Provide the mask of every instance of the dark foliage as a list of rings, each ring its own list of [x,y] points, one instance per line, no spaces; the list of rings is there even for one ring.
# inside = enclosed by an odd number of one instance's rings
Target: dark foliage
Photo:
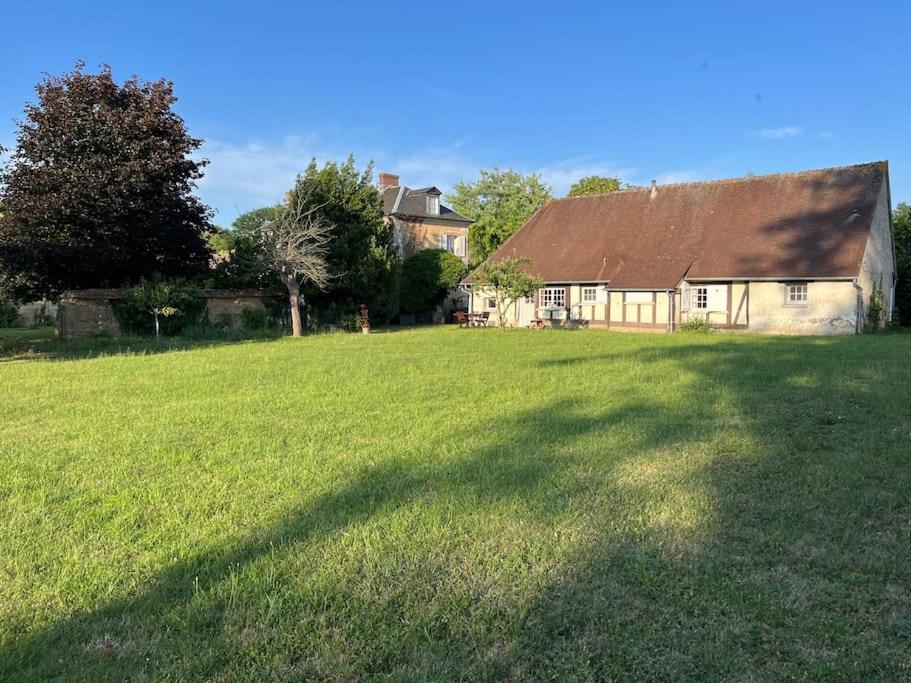
[[[391,226],[384,220],[380,199],[372,179],[372,162],[362,173],[357,170],[353,156],[343,163],[328,162],[320,169],[314,159],[299,178],[291,194],[306,198],[308,205],[320,206],[319,214],[334,226],[326,260],[332,279],[324,290],[309,285],[303,289],[304,300],[321,322],[335,322],[358,311],[361,302],[368,306],[375,320],[387,320],[397,313],[396,263],[398,259]]]
[[[401,309],[409,313],[421,313],[430,311],[443,302],[448,291],[457,286],[467,271],[467,266],[455,255],[443,249],[428,249],[417,253],[405,259],[402,266]]]
[[[0,328],[11,327],[15,326],[20,322],[17,307],[11,302],[0,300]]]
[[[18,122],[17,143],[0,198],[7,211],[0,218],[0,270],[5,271],[5,287],[12,295],[25,298],[56,295],[64,289],[131,285],[157,274],[166,277],[196,277],[206,273],[210,252],[203,235],[210,229],[210,211],[192,193],[206,163],[191,157],[203,142],[188,135],[184,122],[171,108],[176,100],[170,81],[143,82],[135,76],[118,86],[107,66],[98,74],[86,74],[81,63],[64,76],[49,76],[36,87],[37,103],[26,105],[24,121]]]
[[[896,308],[899,321],[904,325],[911,325],[911,206],[906,203],[899,203],[893,215],[893,228],[897,265]]]

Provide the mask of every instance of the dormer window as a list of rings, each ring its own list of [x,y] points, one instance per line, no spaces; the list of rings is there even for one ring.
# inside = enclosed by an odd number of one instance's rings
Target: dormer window
[[[439,215],[440,211],[440,201],[438,195],[427,195],[426,200],[426,210],[428,215]]]

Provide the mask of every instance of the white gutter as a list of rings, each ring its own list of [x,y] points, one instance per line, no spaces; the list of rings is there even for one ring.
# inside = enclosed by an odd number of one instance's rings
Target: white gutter
[[[458,290],[463,292],[467,294],[469,299],[468,306],[468,311],[469,313],[473,312],[473,291],[470,285],[466,286],[459,286]]]
[[[809,275],[800,277],[788,276],[764,277],[731,277],[727,276],[719,277],[714,277],[684,278],[685,281],[690,282],[734,281],[743,282],[755,281],[760,282],[785,282],[808,281],[855,281],[857,278],[845,276],[816,276]]]

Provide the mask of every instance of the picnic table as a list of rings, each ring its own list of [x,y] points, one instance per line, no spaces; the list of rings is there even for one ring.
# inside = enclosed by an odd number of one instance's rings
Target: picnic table
[[[461,311],[456,311],[454,316],[460,327],[486,327],[489,317],[489,312],[473,313]]]

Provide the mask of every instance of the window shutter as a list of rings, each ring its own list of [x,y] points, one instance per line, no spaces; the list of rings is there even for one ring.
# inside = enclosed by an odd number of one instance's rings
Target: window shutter
[[[711,311],[727,311],[727,286],[723,285],[708,286],[707,297],[707,308]]]
[[[685,282],[681,288],[681,311],[689,311],[691,306],[690,305],[690,288]]]
[[[466,257],[466,236],[461,236],[455,239],[455,254],[461,257]]]
[[[443,234],[439,234],[439,247],[442,249],[446,250],[447,246],[447,235]]]

